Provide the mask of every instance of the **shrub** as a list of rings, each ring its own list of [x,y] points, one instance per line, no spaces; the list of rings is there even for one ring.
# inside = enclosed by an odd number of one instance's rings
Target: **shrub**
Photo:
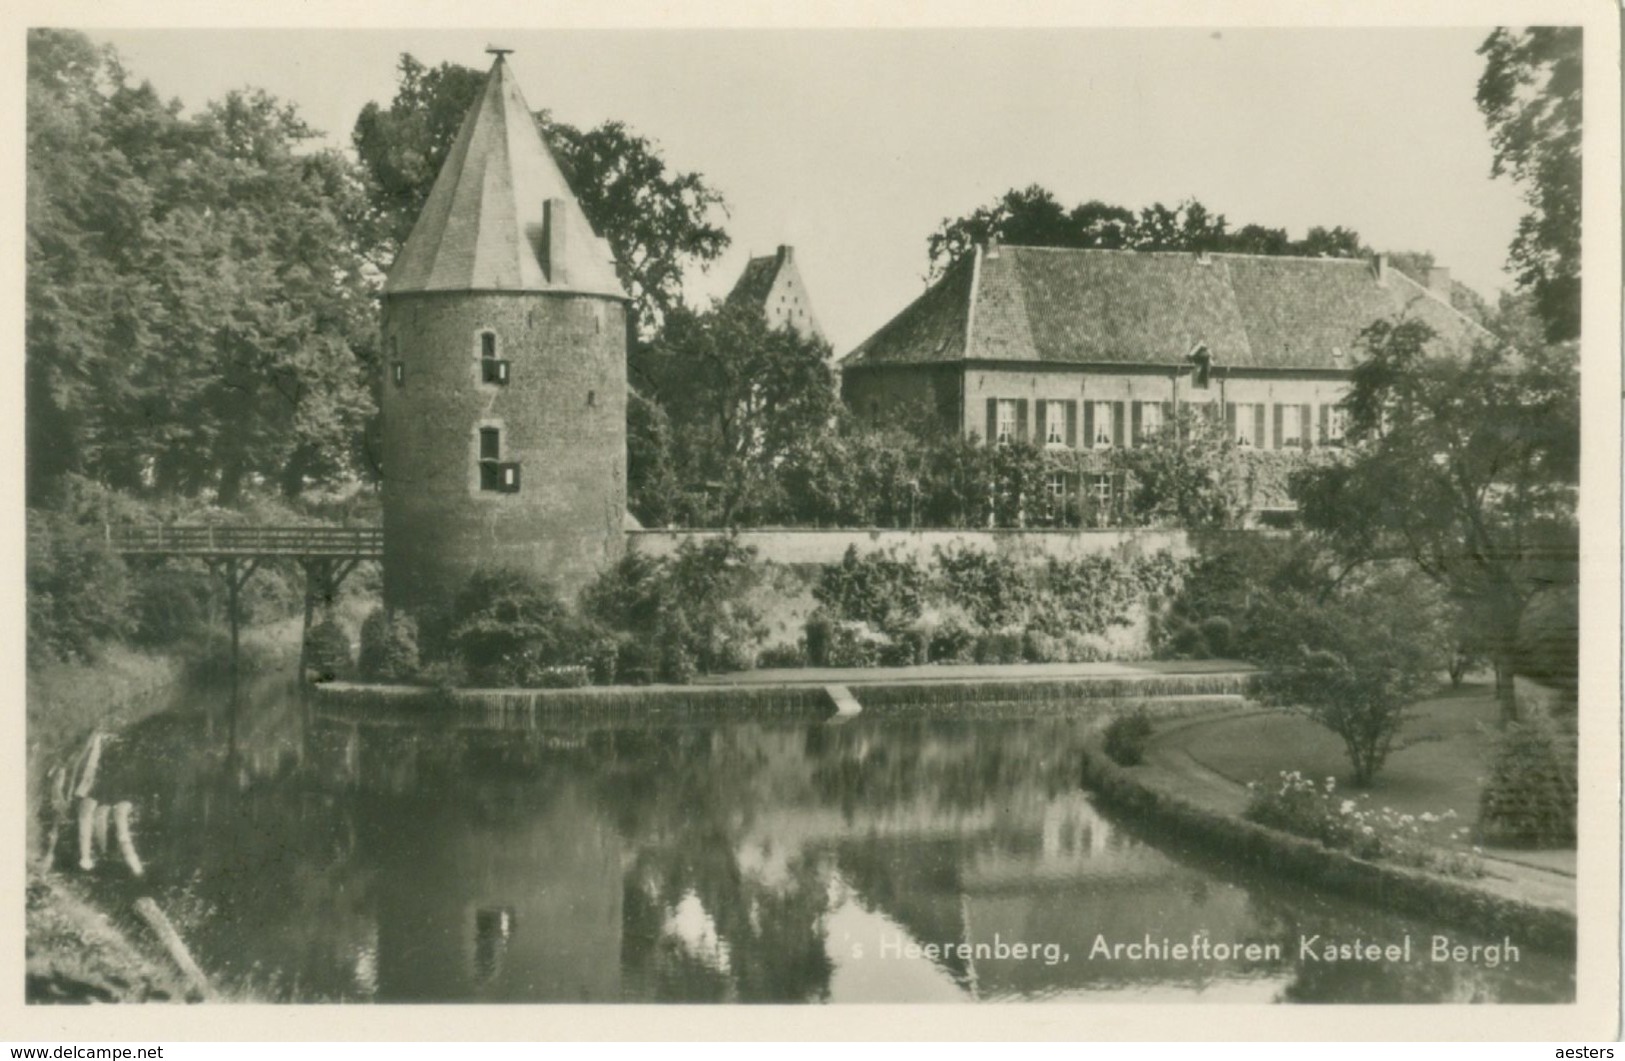
[[[1106,755],[1119,765],[1128,766],[1137,765],[1143,761],[1143,754],[1153,732],[1153,724],[1148,714],[1142,709],[1125,714],[1121,714],[1111,720],[1105,728],[1103,745]]]
[[[1066,644],[1064,636],[1055,636],[1038,629],[1027,629],[1023,635],[1023,656],[1026,661],[1034,663],[1066,662]]]
[[[584,665],[540,665],[529,668],[522,676],[521,684],[528,688],[556,689],[561,688],[577,688],[589,685],[592,679],[590,669]]]
[[[567,655],[574,638],[573,621],[551,584],[519,569],[483,569],[474,573],[453,601],[451,646],[475,683],[490,685],[522,684],[536,668],[573,662]]]
[[[359,673],[363,679],[388,682],[409,681],[416,675],[420,664],[416,621],[406,614],[391,615],[381,607],[373,610],[363,622],[360,633]]]
[[[418,671],[417,680],[419,684],[441,691],[450,691],[464,686],[467,682],[467,672],[461,661],[454,659],[441,659],[426,664]]]
[[[970,662],[974,657],[974,648],[980,632],[968,621],[956,615],[948,615],[937,622],[930,630],[928,649],[930,661],[942,663],[959,663]]]
[[[986,633],[978,637],[973,651],[975,662],[985,664],[1005,664],[1022,662],[1024,640],[1022,631],[1006,630]]]
[[[828,665],[832,667],[872,667],[880,664],[882,651],[892,645],[889,637],[861,622],[839,621],[833,623]]]
[[[96,529],[79,525],[68,515],[29,508],[27,515],[27,642],[30,661],[36,663],[52,659],[92,659],[98,642],[118,640],[128,636],[136,625],[131,613],[131,587],[124,561],[110,549]]]
[[[1054,604],[1044,612],[1052,632],[1076,631],[1083,633],[1103,633],[1113,625],[1128,625],[1135,609],[1142,604],[1146,594],[1144,583],[1137,576],[1135,566],[1108,556],[1090,556],[1068,561],[1050,559],[1047,569],[1048,595]]]
[[[901,558],[894,552],[874,551],[860,556],[855,545],[848,547],[840,564],[824,568],[813,591],[815,599],[841,619],[865,622],[878,629],[889,629],[919,618],[928,582],[928,572],[913,561]]]
[[[1271,652],[1270,667],[1261,680],[1261,691],[1269,702],[1300,712],[1340,737],[1352,766],[1355,785],[1367,786],[1385,762],[1411,703],[1435,687],[1445,655],[1445,629],[1414,594],[1418,581],[1396,576],[1357,585],[1331,598],[1283,594],[1274,618],[1279,655]]]
[[[814,611],[808,618],[805,627],[806,655],[811,665],[820,667],[829,666],[831,648],[834,637],[834,619],[826,612],[820,609]]]
[[[1229,619],[1223,616],[1212,616],[1203,620],[1200,626],[1201,639],[1207,650],[1206,655],[1221,657],[1228,656],[1233,649],[1234,629]]]
[[[797,643],[782,643],[768,646],[759,653],[756,662],[756,666],[763,669],[790,668],[801,668],[807,666],[807,652],[803,644]]]
[[[1335,779],[1328,777],[1322,787],[1297,771],[1282,771],[1276,784],[1249,783],[1249,802],[1242,815],[1248,820],[1316,841],[1329,848],[1344,850],[1360,858],[1384,860],[1454,876],[1482,876],[1483,867],[1476,848],[1471,855],[1453,846],[1467,831],[1462,828],[1450,833],[1449,824],[1455,817],[1454,810],[1442,813],[1402,814],[1387,807],[1372,809],[1365,795],[1358,800],[1337,796]]]
[[[1106,646],[1097,636],[1072,632],[1068,632],[1061,641],[1061,662],[1096,662],[1109,658],[1110,654]]]
[[[1576,840],[1577,777],[1570,756],[1564,753],[1552,727],[1537,720],[1510,725],[1501,739],[1487,783],[1480,797],[1479,828],[1486,842],[1525,847],[1571,846]]]
[[[893,631],[891,635],[901,649],[902,665],[923,665],[930,662],[931,630],[928,625],[921,623],[914,623],[900,630]]]
[[[901,667],[912,666],[917,663],[916,648],[912,642],[888,635],[887,640],[880,644],[877,651],[877,661],[880,666]]]
[[[967,548],[939,549],[935,556],[935,563],[943,593],[950,603],[963,608],[977,625],[991,629],[1025,624],[1029,605],[1036,593],[1031,576],[1033,566],[1010,556]]]
[[[749,595],[763,575],[753,551],[729,536],[700,542],[685,541],[673,557],[661,560],[630,552],[586,590],[582,597],[583,612],[603,627],[659,647],[658,669],[673,674],[711,673],[748,667],[766,631]],[[624,656],[622,671],[643,669],[640,664],[627,668]]]
[[[330,614],[325,616],[308,631],[306,642],[306,665],[317,681],[327,681],[346,676],[352,670],[353,662],[350,638],[338,621]]]
[[[209,608],[212,590],[207,572],[188,567],[166,564],[158,568],[141,572],[134,577],[134,627],[132,638],[138,644],[151,647],[161,647],[196,640],[210,627]]]
[[[1206,658],[1208,654],[1207,647],[1199,627],[1190,621],[1176,617],[1171,619],[1164,626],[1164,646],[1166,653],[1178,658]]]

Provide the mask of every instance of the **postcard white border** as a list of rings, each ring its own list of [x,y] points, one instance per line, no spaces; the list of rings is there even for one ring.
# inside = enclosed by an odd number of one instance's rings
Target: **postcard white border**
[[[1446,2],[1305,2],[1150,0],[1129,3],[839,2],[766,3],[743,0],[517,3],[326,3],[56,2],[24,0],[0,15],[0,70],[5,71],[0,121],[6,140],[0,278],[11,385],[0,397],[0,431],[5,434],[0,484],[9,517],[0,536],[7,567],[3,650],[12,709],[0,712],[0,743],[8,760],[0,803],[0,1041],[240,1041],[829,1039],[1340,1040],[1608,1040],[1619,1035],[1620,901],[1620,417],[1621,409],[1619,12],[1608,0],[1450,0]],[[82,28],[281,27],[471,27],[688,28],[1135,26],[1397,27],[1580,24],[1585,26],[1584,301],[1582,365],[1581,806],[1578,999],[1566,1006],[1308,1006],[1041,1004],[897,1006],[259,1006],[27,1007],[22,1004],[24,724],[22,478],[23,110],[25,28],[33,24]]]

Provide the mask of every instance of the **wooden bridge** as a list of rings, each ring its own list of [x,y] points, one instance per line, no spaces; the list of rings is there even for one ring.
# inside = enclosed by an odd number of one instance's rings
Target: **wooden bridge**
[[[203,561],[226,585],[233,668],[238,660],[241,591],[265,561],[293,560],[304,571],[306,587],[300,670],[303,676],[307,660],[305,648],[317,601],[331,606],[344,579],[362,562],[383,558],[383,531],[377,527],[285,526],[273,525],[153,524],[106,527],[106,540],[112,550],[126,557],[189,558]]]
[[[157,525],[109,526],[106,531],[108,544],[119,554],[189,557],[206,559],[249,558],[332,558],[357,561],[382,558],[383,532],[379,527],[187,525]]]

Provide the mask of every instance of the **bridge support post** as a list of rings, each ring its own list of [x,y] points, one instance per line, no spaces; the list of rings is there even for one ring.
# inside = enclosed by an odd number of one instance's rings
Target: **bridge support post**
[[[256,557],[245,560],[237,557],[226,557],[220,561],[218,568],[211,564],[225,581],[227,588],[227,605],[231,650],[231,669],[234,675],[239,667],[241,610],[241,592],[250,577],[258,570],[260,559]]]
[[[300,680],[304,681],[310,663],[309,652],[309,638],[317,603],[321,602],[324,612],[332,608],[344,580],[359,564],[359,560],[330,557],[304,556],[298,561],[305,575],[304,615],[301,636],[299,671]]]

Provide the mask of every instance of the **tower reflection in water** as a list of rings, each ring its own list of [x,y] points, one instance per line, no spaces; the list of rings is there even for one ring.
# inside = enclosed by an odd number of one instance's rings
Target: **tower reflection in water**
[[[1520,966],[1497,969],[1305,970],[1295,964],[1085,961],[1095,934],[1289,942],[1301,931],[1369,936],[1428,931],[1368,906],[1338,902],[1181,853],[1101,815],[1077,782],[1084,723],[1058,718],[972,722],[869,720],[836,727],[810,722],[578,727],[508,733],[318,722],[305,740],[293,740],[249,702],[229,782],[224,757],[181,752],[141,781],[162,807],[151,826],[164,865],[196,868],[170,885],[214,911],[192,930],[209,963],[295,997],[420,1001],[805,1001],[1038,998],[1185,1000],[1560,1000],[1573,997],[1572,961],[1529,953]],[[1019,940],[1060,945],[1067,962],[881,958],[887,941],[978,944]],[[153,728],[153,740],[190,748],[184,727]]]

